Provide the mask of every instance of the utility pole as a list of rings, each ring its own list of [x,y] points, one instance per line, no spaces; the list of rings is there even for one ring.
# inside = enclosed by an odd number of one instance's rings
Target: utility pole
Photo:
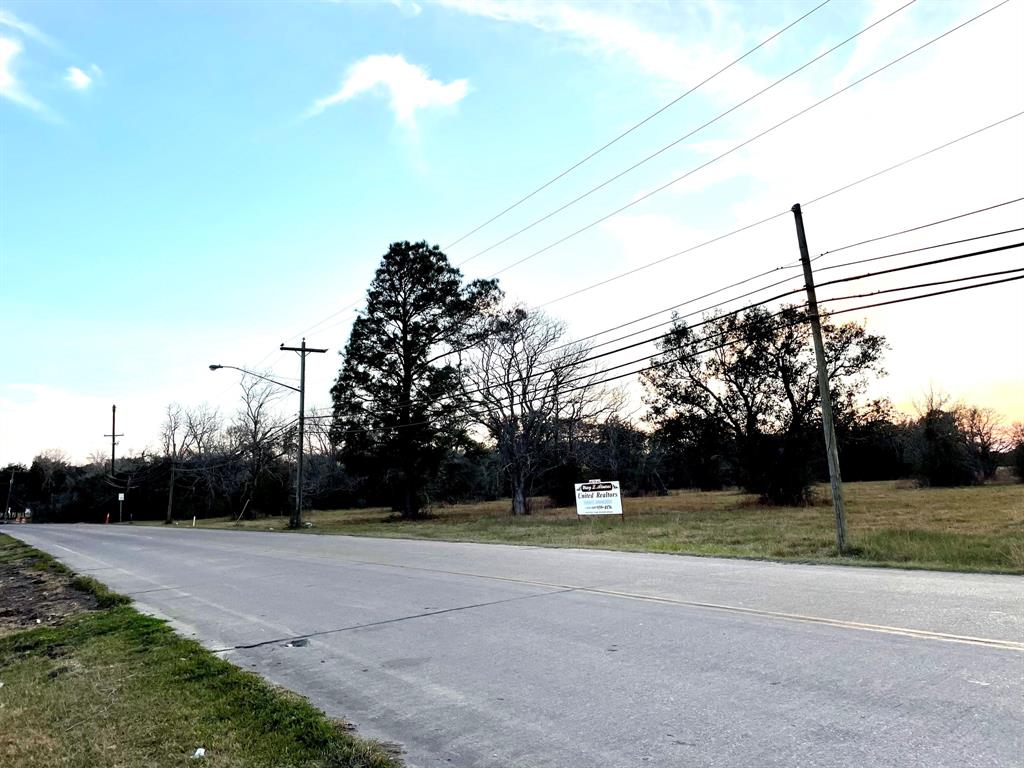
[[[287,347],[283,343],[279,346],[281,351],[293,351],[300,354],[299,414],[298,423],[298,444],[296,490],[296,503],[295,510],[290,520],[289,527],[294,529],[301,528],[302,522],[301,518],[303,478],[304,442],[304,401],[306,356],[311,353],[326,353],[327,349],[307,348],[304,336],[300,347]]]
[[[112,406],[112,433],[103,435],[111,438],[111,467],[110,472],[112,479],[115,475],[115,456],[116,438],[124,435],[116,433],[116,404]]]
[[[835,435],[829,379],[827,370],[813,276],[802,216],[801,206],[798,202],[792,208],[795,219],[801,262],[803,269],[817,368],[822,417],[836,527],[836,544],[839,554],[843,554],[847,548],[845,515],[839,461]]]
[[[14,477],[16,472],[12,467],[10,475],[9,488],[7,496],[7,501],[5,505],[3,518],[4,520],[8,519],[10,512],[10,505],[13,489]]]

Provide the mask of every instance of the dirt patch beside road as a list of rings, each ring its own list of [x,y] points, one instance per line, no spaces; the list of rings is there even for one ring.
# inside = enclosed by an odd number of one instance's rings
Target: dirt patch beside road
[[[41,626],[55,626],[70,616],[100,607],[96,596],[75,587],[72,575],[56,562],[44,556],[40,556],[6,536],[0,536],[0,636]]]

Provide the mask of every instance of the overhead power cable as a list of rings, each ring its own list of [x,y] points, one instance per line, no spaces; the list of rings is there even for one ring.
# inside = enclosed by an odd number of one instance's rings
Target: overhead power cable
[[[911,297],[827,312],[828,317],[860,310],[866,308],[898,303],[950,293],[1007,282],[1015,280],[1024,279],[1024,274],[1019,277],[1006,278],[976,285],[934,292]],[[1024,268],[964,277],[942,281],[909,285],[875,292],[879,294],[903,291],[943,284],[947,284],[1012,272],[1024,271]],[[650,356],[640,358],[603,369],[602,373],[607,372],[648,360]],[[847,295],[826,300],[832,302],[848,300],[854,298],[860,298],[874,294]],[[684,348],[686,344],[661,350],[658,354],[662,354]],[[716,350],[737,342],[735,340],[721,345],[716,345]],[[806,318],[801,318],[788,325],[795,325],[804,323]],[[604,383],[622,376],[616,376],[595,383]],[[700,323],[687,326],[692,329],[705,323]],[[778,317],[782,312],[777,310],[771,317]],[[798,309],[805,309],[807,304],[798,305]],[[574,391],[573,389],[559,390],[564,393]],[[623,375],[632,375],[641,371],[634,371]],[[711,350],[704,350],[698,354],[704,354]],[[574,380],[570,379],[566,383]]]
[[[655,195],[716,162],[723,159],[774,131],[893,66],[986,15],[1011,0],[1002,0],[998,4],[949,29],[944,32],[865,75],[738,144],[698,166],[635,199],[537,250],[507,265],[490,276],[493,278],[536,257]]]
[[[592,379],[586,383],[578,386],[560,390],[561,395],[594,387],[668,365],[681,359],[691,359],[738,343],[741,339],[733,339],[689,354],[681,358],[677,357],[659,360],[632,371],[625,372],[599,379],[593,377],[627,366],[651,360],[649,356],[613,366],[596,373],[590,373],[578,378]],[[867,304],[828,312],[828,317],[832,317],[871,308],[913,301],[1016,281],[1024,279],[1023,275],[912,296]],[[426,425],[432,422],[422,421],[407,424],[376,428],[351,428],[335,433],[341,435],[347,434],[383,432]],[[931,285],[929,282],[889,290],[885,292],[910,290]],[[663,355],[668,352],[677,351],[686,345],[662,350],[657,354]],[[977,275],[947,282],[957,282],[969,279],[978,279],[985,275]],[[854,297],[834,297],[828,301],[840,301]],[[788,325],[802,324],[806,318],[801,318]],[[482,409],[482,413],[493,412],[493,409]],[[800,305],[801,310],[807,305]]]
[[[797,24],[828,4],[832,0],[825,0],[749,50],[668,103],[652,113],[582,159],[497,214],[460,237],[445,247],[446,251],[495,221],[552,184],[564,177],[683,99],[772,41]],[[290,340],[309,333],[323,324],[359,304],[358,299],[349,304],[302,331],[288,338]],[[459,267],[480,255],[480,252],[455,265]],[[908,6],[917,0],[911,0]]]
[[[812,261],[819,259],[824,256],[878,241],[898,236],[967,217],[1024,201],[1024,196],[1016,198],[945,218],[897,231],[873,237],[821,252]]]
[[[573,344],[581,343],[663,314],[701,300],[721,293],[727,290],[747,284],[755,280],[774,274],[779,271],[800,267],[799,263],[781,265],[718,288],[701,295],[625,322],[575,339],[552,349],[552,351],[557,351]],[[784,280],[764,287],[755,292],[767,289],[786,281]],[[724,300],[728,302],[744,296]]]
[[[656,312],[648,314],[627,322],[554,348],[550,351],[557,351],[573,344],[581,343],[606,333],[626,327],[666,312],[723,292],[776,272],[797,265],[781,265],[774,268]],[[1024,227],[1000,232],[990,233],[976,236],[883,255],[820,268],[819,271],[834,269],[933,249],[1024,230]],[[786,278],[730,298],[711,306],[683,315],[681,319],[713,310],[727,303],[741,299],[783,284],[793,278]],[[1021,245],[1016,244],[928,262],[918,266],[922,266],[1005,250]],[[668,320],[596,345],[592,348],[597,348],[626,339],[668,324]],[[801,287],[771,297],[759,303],[746,306],[736,311],[741,311],[801,292]],[[968,212],[932,223],[936,224],[960,218],[1015,202],[1015,200]],[[888,271],[877,273],[872,273],[820,284],[818,287],[867,277],[878,274],[884,274]],[[442,357],[471,349],[472,344],[447,352]],[[661,337],[656,337],[637,344],[649,343]],[[603,353],[602,356],[615,353],[621,349]],[[928,225],[922,225],[911,229],[921,229]],[[628,349],[638,345],[634,344],[622,349]],[[894,271],[901,271],[905,268],[900,268]],[[909,268],[916,268],[913,264]]]
[[[748,57],[826,5],[831,0],[825,0],[735,59],[684,92],[657,110],[633,125],[532,191],[471,230],[462,235],[445,247],[446,251],[497,220],[534,196],[580,167],[593,158],[711,81]],[[477,254],[461,262],[459,266],[475,258]]]
[[[967,25],[1010,1],[1003,1],[974,16],[854,82],[769,129],[709,161],[702,168],[733,152],[834,97]],[[545,302],[541,307],[550,305],[617,280],[766,223],[789,213],[783,211],[667,256]],[[820,201],[958,143],[1011,120],[1020,117],[1024,111],[1020,111],[963,135],[821,195],[803,204],[804,207]],[[675,183],[691,173],[696,172],[697,168],[615,211],[538,250],[507,266],[494,275],[500,274],[570,239]],[[311,327],[316,327],[359,303],[357,300]]]
[[[845,277],[819,284],[817,288],[875,277],[886,274],[920,268],[982,255],[1018,248],[1024,245],[1024,241],[1019,243],[917,263],[888,270]],[[502,383],[509,384],[525,382],[540,376],[548,375],[589,362],[611,356],[625,351],[661,341],[672,335],[671,331],[597,354],[591,354],[567,364],[557,365],[541,370],[532,375],[514,378]],[[737,315],[780,299],[802,292],[804,288],[800,287],[744,306],[719,315],[709,317],[687,326],[690,330],[706,325],[722,318]],[[405,407],[437,404],[443,398],[436,398],[432,400],[419,399],[402,402],[387,408],[387,412],[394,412]],[[465,396],[482,393],[484,388],[463,390],[461,394]],[[612,370],[637,361],[630,361],[604,370]],[[852,297],[837,297],[830,301],[839,301]],[[331,416],[325,415],[317,418],[327,418]]]
[[[623,170],[562,205],[460,262],[459,266],[487,253],[549,219],[669,150],[719,121],[797,74],[818,61],[826,57],[913,4],[916,0],[908,2],[825,51],[815,56],[787,74],[779,78],[696,128],[681,136]],[[695,172],[708,165],[711,161],[690,172]],[[499,274],[515,265],[511,265],[494,274]],[[691,175],[688,173],[671,183]]]
[[[930,266],[951,262],[973,257],[1015,249],[1024,246],[1024,241],[967,253],[901,266],[875,272],[864,273],[860,275],[840,278],[818,283],[815,288],[820,288],[843,283]]]
[[[544,302],[538,307],[546,307],[659,265],[668,261],[721,241],[792,213],[787,209],[707,240],[618,274],[601,280]],[[820,195],[801,205],[804,208],[902,167],[982,133],[1024,115],[1022,110],[936,146]]]
[[[921,252],[963,243],[1024,231],[1024,227],[1014,228],[960,239],[886,254],[878,256],[848,261],[834,265],[821,266],[815,269],[819,273],[849,266],[893,258],[904,255]]]
[[[489,219],[463,235],[445,247],[446,251],[500,218],[570,173],[659,115],[780,36],[785,32],[828,4],[832,0],[825,0],[814,7],[729,63],[704,79],[654,112],[644,118],[554,177]],[[358,299],[287,339],[291,340],[311,332],[323,324],[359,304]],[[460,266],[481,254],[477,254],[455,265]],[[273,353],[269,353],[265,360]]]
[[[791,213],[788,209],[736,228],[723,234],[613,276],[599,281],[550,300],[537,306],[542,308],[597,288],[723,240],[754,228]],[[820,195],[803,204],[804,208],[893,171],[964,141],[1024,115],[1024,110],[1014,113],[910,157]],[[307,332],[347,310],[357,305],[360,301],[355,301],[316,323],[304,332]],[[257,363],[257,367],[274,353],[270,353]]]
[[[1018,277],[1004,278],[974,285],[932,292],[915,296],[862,305],[828,313],[832,315],[843,314],[861,310],[922,299],[942,295],[960,292],[973,289],[1011,282],[1024,279],[1024,274]],[[909,286],[906,290],[923,286]],[[839,298],[830,301],[843,300]]]
[[[597,332],[552,349],[554,351],[622,328],[685,306],[705,297],[723,292],[729,288],[745,284],[783,269],[791,269],[800,267],[799,262],[791,265],[783,265],[716,290],[695,299],[691,299],[605,330]],[[850,261],[830,266],[818,268],[818,272],[846,267],[949,246],[1024,231],[1024,227],[1020,227],[921,247],[859,260]],[[709,311],[725,304],[751,296],[795,279],[803,279],[801,275],[779,280],[725,300],[709,308],[693,311],[681,316],[680,319]],[[598,348],[660,327],[673,321],[669,319],[595,345],[591,348]],[[803,290],[802,284],[796,291]]]
[[[951,284],[991,277],[1024,272],[1024,267],[1016,267],[1011,269],[995,271],[987,273],[971,275],[917,284],[909,288],[904,287],[881,289],[860,294],[847,295],[836,299],[831,299],[832,302],[857,298],[862,298],[919,288]]]
[[[829,317],[845,314],[865,309],[912,301],[979,288],[987,287],[1003,283],[1024,279],[1024,274],[1018,277],[1006,278],[978,284],[928,293],[915,296],[889,300],[828,312]],[[658,361],[639,369],[615,375],[604,379],[589,386],[595,386],[628,377],[670,364],[674,359],[663,361]],[[735,341],[719,345],[712,349],[707,349],[687,357],[695,357],[737,343]],[[907,286],[905,290],[911,289],[916,286]],[[829,301],[842,300],[838,298]]]

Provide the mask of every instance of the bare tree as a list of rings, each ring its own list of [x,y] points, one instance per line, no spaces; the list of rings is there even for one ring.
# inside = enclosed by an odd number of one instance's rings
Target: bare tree
[[[218,410],[210,407],[206,402],[197,407],[184,412],[184,419],[185,433],[195,457],[205,457],[217,448],[222,429],[222,420]]]
[[[269,481],[271,464],[287,453],[294,436],[289,422],[274,407],[282,395],[282,391],[266,381],[244,374],[241,381],[242,396],[240,408],[226,432],[230,448],[246,461],[246,493],[250,500],[263,482]]]
[[[1002,427],[1002,417],[993,409],[974,406],[958,405],[955,409],[956,416],[968,446],[984,479],[989,480],[995,475],[997,464],[997,454],[1010,449],[1010,444]]]
[[[528,498],[535,481],[553,466],[552,454],[570,451],[581,423],[598,419],[615,410],[620,402],[619,393],[601,386],[593,367],[586,362],[590,347],[577,343],[561,343],[565,333],[565,325],[539,311],[516,306],[495,313],[483,338],[471,354],[466,370],[465,383],[472,418],[486,430],[496,446],[503,471],[508,477],[512,493],[512,515],[529,513]]]
[[[167,406],[165,417],[161,430],[161,438],[164,456],[170,460],[171,467],[168,490],[168,498],[165,524],[173,524],[173,500],[178,468],[188,452],[191,444],[191,440],[188,432],[185,411],[179,403],[172,403]]]
[[[338,491],[351,491],[352,487],[351,479],[338,460],[338,446],[332,433],[331,422],[332,414],[329,409],[318,413],[315,409],[307,414],[304,435],[304,450],[306,458],[306,464],[304,472],[304,497],[315,498]]]
[[[107,464],[109,460],[109,452],[101,448],[97,448],[89,453],[87,460],[90,467],[94,469],[103,469]]]
[[[179,473],[186,471],[191,474],[193,490],[205,469],[201,466],[185,470],[182,465],[188,461],[207,458],[218,446],[221,430],[220,413],[206,404],[190,409],[183,408],[179,403],[172,403],[167,406],[165,418],[161,431],[161,438],[164,456],[168,458],[171,464],[168,491],[168,502],[165,523],[173,524],[173,502],[175,486]],[[207,481],[207,486],[212,488],[212,484]]]

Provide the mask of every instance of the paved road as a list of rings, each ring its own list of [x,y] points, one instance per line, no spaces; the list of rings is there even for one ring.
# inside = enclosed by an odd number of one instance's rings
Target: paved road
[[[142,609],[164,616],[234,662],[309,697],[329,713],[353,720],[361,734],[402,745],[410,766],[625,768],[644,766],[1024,766],[1024,580],[1013,577],[775,564],[721,559],[344,537],[108,526],[10,526],[7,531],[135,599]],[[287,646],[295,638],[309,639],[304,647]]]

